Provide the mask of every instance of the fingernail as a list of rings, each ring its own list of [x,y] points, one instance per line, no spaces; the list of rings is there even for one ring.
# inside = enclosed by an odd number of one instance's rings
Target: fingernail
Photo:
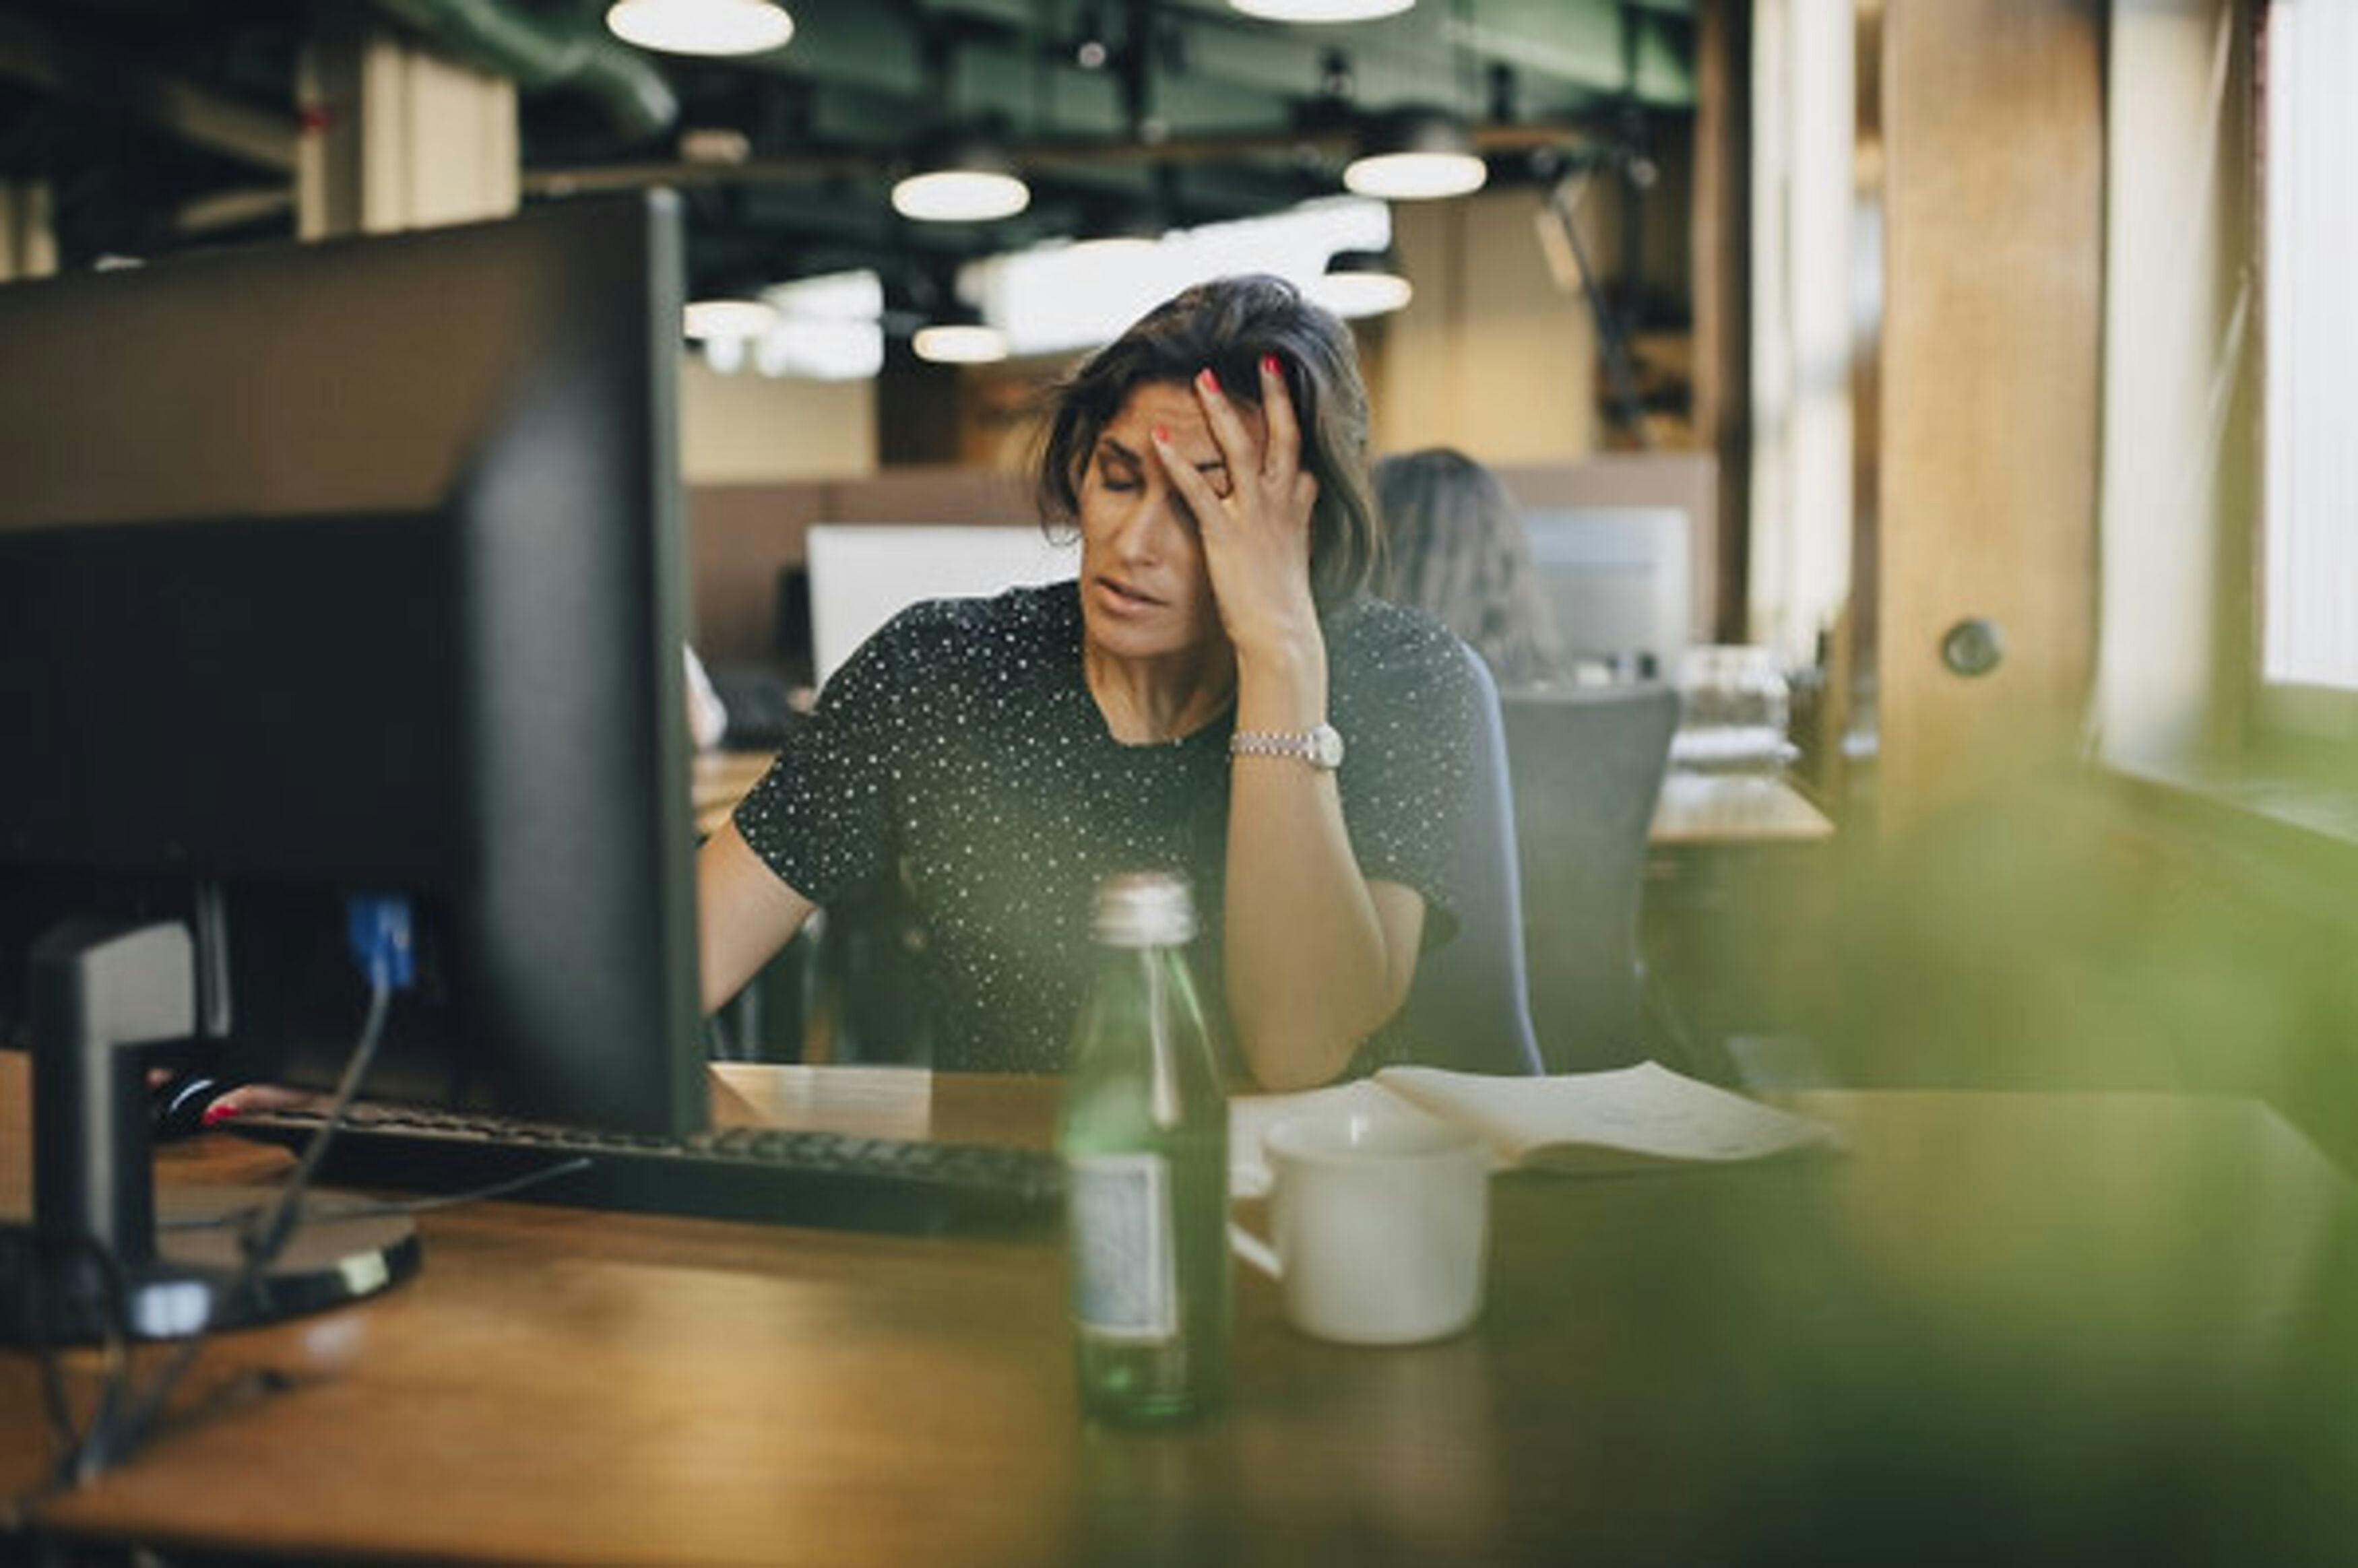
[[[1158,425],[1152,427],[1152,439],[1159,444],[1167,444],[1170,438],[1167,427]]]
[[[1267,375],[1275,376],[1280,373],[1280,363],[1274,353],[1265,353],[1260,360],[1260,369]]]
[[[1217,393],[1221,390],[1217,378],[1211,368],[1206,367],[1198,372],[1197,384],[1207,392]]]
[[[201,1125],[210,1128],[241,1115],[242,1107],[225,1099],[216,1101],[206,1108],[201,1117]]]

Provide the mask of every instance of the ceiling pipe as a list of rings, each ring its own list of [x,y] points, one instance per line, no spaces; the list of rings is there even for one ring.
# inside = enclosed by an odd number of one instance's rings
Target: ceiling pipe
[[[752,158],[735,165],[700,165],[670,160],[528,170],[522,180],[526,194],[561,196],[662,185],[674,187],[786,184],[882,174],[893,155],[880,152]],[[1013,145],[1007,149],[1016,165],[1027,170],[1135,166],[1174,166],[1226,162],[1254,156],[1289,156],[1306,150],[1347,157],[1357,144],[1355,132],[1346,128],[1330,131],[1232,134],[1174,137],[1159,143],[1044,141]],[[1476,149],[1487,154],[1577,149],[1594,141],[1593,129],[1574,124],[1476,126],[1471,134]]]
[[[600,103],[619,130],[634,139],[649,139],[669,129],[678,120],[678,100],[661,70],[639,52],[615,39],[594,19],[559,20],[536,14],[507,0],[374,0],[379,7],[429,36],[469,64],[512,80],[525,92],[567,87],[589,93]]]
[[[39,28],[15,18],[0,17],[0,79],[63,98],[98,103],[135,115],[190,145],[278,173],[291,174],[297,167],[299,126],[293,117],[261,110],[189,81],[130,66],[98,50],[70,46]]]

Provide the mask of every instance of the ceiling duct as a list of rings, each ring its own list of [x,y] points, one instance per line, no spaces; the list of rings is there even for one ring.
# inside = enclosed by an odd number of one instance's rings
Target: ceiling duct
[[[671,127],[679,114],[677,99],[659,67],[611,37],[596,19],[557,19],[537,15],[509,0],[375,0],[379,7],[427,34],[459,58],[478,68],[511,79],[525,92],[566,88],[589,93],[600,103],[619,130],[633,139],[652,138]]]

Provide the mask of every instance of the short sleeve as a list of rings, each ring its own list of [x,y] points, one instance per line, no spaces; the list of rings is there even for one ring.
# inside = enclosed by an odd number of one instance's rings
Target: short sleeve
[[[1465,653],[1453,636],[1433,621],[1392,607],[1369,605],[1336,641],[1335,723],[1346,740],[1346,757],[1338,780],[1347,825],[1360,869],[1368,879],[1394,881],[1421,893],[1427,906],[1425,946],[1432,946],[1455,932],[1461,893],[1456,884],[1457,847],[1472,786],[1476,689]]]
[[[786,884],[805,898],[823,906],[875,878],[892,860],[892,828],[898,762],[917,697],[909,679],[909,612],[872,635],[826,683],[811,722],[790,736],[769,770],[734,810],[733,820],[747,843]]]

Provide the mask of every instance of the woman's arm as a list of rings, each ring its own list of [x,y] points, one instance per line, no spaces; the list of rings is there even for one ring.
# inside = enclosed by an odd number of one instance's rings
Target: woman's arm
[[[697,911],[702,1011],[708,1015],[731,998],[798,929],[816,906],[779,879],[743,839],[731,820],[699,849],[697,864]],[[324,1097],[264,1083],[238,1087],[211,1101],[203,1116],[206,1126],[250,1110],[271,1110],[323,1105]]]
[[[1327,1082],[1344,1068],[1359,1042],[1390,1018],[1405,1000],[1422,935],[1423,907],[1420,895],[1395,883],[1368,881],[1352,852],[1335,775],[1295,759],[1249,755],[1232,759],[1224,947],[1228,1000],[1247,1065],[1262,1087],[1282,1091]],[[1195,514],[1222,626],[1235,651],[1238,687],[1236,725],[1239,731],[1302,733],[1327,720],[1327,655],[1310,585],[1310,525],[1318,483],[1299,467],[1300,432],[1280,368],[1266,358],[1260,373],[1266,439],[1257,439],[1207,370],[1195,384],[1229,479],[1225,495],[1156,434],[1156,449],[1166,475]]]
[[[738,992],[797,931],[816,906],[779,878],[743,838],[732,820],[708,839],[698,851],[697,865],[697,909],[702,1011],[710,1014]]]
[[[1282,1091],[1327,1083],[1344,1069],[1359,1043],[1395,1015],[1407,998],[1422,938],[1425,905],[1420,894],[1398,883],[1363,878],[1348,839],[1334,775],[1291,758],[1241,756],[1234,759],[1227,863],[1225,950],[1228,995],[1247,1063],[1262,1087]],[[1247,727],[1240,676],[1239,728]]]

